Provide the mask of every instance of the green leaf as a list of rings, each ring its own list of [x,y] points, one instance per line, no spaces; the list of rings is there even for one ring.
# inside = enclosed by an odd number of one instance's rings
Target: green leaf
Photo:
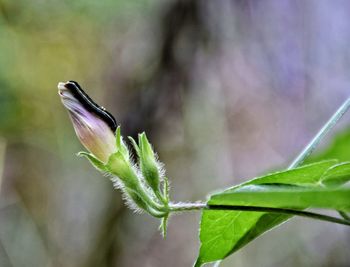
[[[243,206],[252,206],[269,207],[284,208],[303,209],[307,207],[344,210],[343,211],[349,210],[350,204],[350,188],[325,188],[313,187],[309,188],[266,185],[248,185],[236,190],[226,191],[220,194],[213,195],[208,202],[209,205],[220,205]]]
[[[258,212],[229,211],[203,210],[202,215],[200,233],[201,246],[196,265],[199,266],[204,263],[219,260],[224,258],[241,248],[251,241],[265,232],[278,225],[292,216]],[[330,160],[303,166],[295,169],[283,171],[256,178],[247,182],[224,191],[224,193],[234,191],[246,185],[261,184],[285,184],[303,186],[314,186],[319,185],[324,174],[333,166],[339,166],[336,160]],[[331,179],[335,173],[333,173],[326,179]],[[346,173],[345,169],[348,165],[344,165],[344,174]]]
[[[263,213],[252,213],[239,211],[227,212],[229,211],[209,210],[205,210],[202,214],[200,233],[201,246],[198,258],[195,266],[200,266],[205,263],[223,259],[236,250],[236,246],[242,237],[254,226],[256,226],[257,220],[261,217]]]
[[[235,189],[245,185],[258,184],[285,184],[305,186],[313,186],[318,185],[323,174],[329,169],[337,164],[339,162],[336,160],[326,160],[320,162],[314,163],[300,167],[294,169],[281,171],[266,175],[256,178],[244,183],[237,186],[232,187],[231,189]]]
[[[344,211],[338,211],[341,216],[346,220],[350,220],[350,216]]]
[[[324,185],[329,186],[339,186],[346,183],[350,180],[350,162],[346,162],[334,166],[327,170],[321,178],[321,181]]]

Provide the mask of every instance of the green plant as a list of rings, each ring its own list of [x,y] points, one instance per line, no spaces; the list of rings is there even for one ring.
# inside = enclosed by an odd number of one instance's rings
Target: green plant
[[[350,99],[345,102],[286,170],[258,177],[210,196],[208,201],[193,203],[172,203],[169,198],[169,183],[164,170],[147,138],[145,133],[139,134],[138,142],[129,137],[132,144],[137,154],[138,162],[133,162],[131,154],[122,137],[120,128],[116,123],[112,115],[92,101],[76,82],[71,81],[66,83],[59,83],[59,93],[65,106],[68,110],[78,137],[82,143],[90,152],[80,152],[79,155],[86,157],[96,168],[102,172],[112,175],[112,181],[124,193],[126,201],[134,210],[146,212],[153,216],[161,219],[161,227],[165,236],[169,214],[186,211],[201,210],[202,214],[200,233],[201,248],[195,266],[200,266],[205,263],[223,259],[241,248],[260,235],[296,215],[350,226],[350,220],[347,214],[350,210],[350,187],[345,185],[350,179],[350,162],[333,159],[322,160],[302,166],[303,162],[313,151],[322,139],[348,110],[350,106]],[[342,218],[333,217],[307,211],[306,208],[317,208],[337,210]]]

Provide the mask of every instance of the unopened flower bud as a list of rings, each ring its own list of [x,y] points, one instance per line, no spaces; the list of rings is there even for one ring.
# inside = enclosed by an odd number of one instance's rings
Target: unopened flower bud
[[[147,182],[154,191],[154,192],[158,192],[159,190],[160,176],[159,168],[159,164],[156,158],[156,156],[153,150],[151,145],[148,140],[145,133],[143,133],[139,135],[139,141],[140,165],[142,173]]]
[[[105,163],[106,163],[111,154],[116,151],[115,138],[115,133],[117,126],[116,122],[113,116],[102,107],[96,104],[82,89],[79,84],[73,81],[61,82],[58,85],[59,93],[62,102],[68,111],[76,133],[80,141],[84,146],[88,150],[98,159]]]
[[[109,159],[107,165],[109,172],[118,177],[124,183],[126,187],[133,189],[135,189],[135,188],[139,183],[137,175],[135,171],[130,163],[129,159],[125,158],[121,151],[118,151],[112,155]]]

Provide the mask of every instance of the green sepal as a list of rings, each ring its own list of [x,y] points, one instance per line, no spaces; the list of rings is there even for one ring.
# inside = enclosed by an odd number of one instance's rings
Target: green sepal
[[[129,159],[129,152],[127,147],[123,141],[123,136],[122,138],[121,133],[120,126],[118,126],[116,132],[116,144],[117,150],[121,152],[125,158]]]
[[[167,177],[164,177],[164,184],[163,191],[163,195],[165,198],[165,199],[167,202],[168,203],[170,199],[170,189],[169,182]]]
[[[134,190],[127,188],[126,187],[125,191],[127,194],[133,201],[137,206],[145,211],[146,211],[151,215],[157,218],[163,218],[165,215],[166,214],[162,211],[157,210],[148,204],[146,199],[144,199],[140,193]]]
[[[133,201],[137,206],[144,210],[148,210],[148,206],[147,205],[141,196],[135,191],[129,188],[126,188],[125,191],[127,194]]]
[[[148,184],[156,194],[157,195],[160,193],[159,188],[160,181],[160,177],[157,160],[154,152],[151,145],[148,140],[145,133],[143,133],[139,135],[139,151],[140,163],[141,171],[145,179]]]
[[[169,214],[167,214],[161,219],[161,223],[159,228],[160,228],[163,238],[166,239],[167,233],[167,228],[169,216]]]
[[[128,138],[131,142],[136,152],[138,157],[142,156],[141,155],[140,149],[135,140],[130,136]]]
[[[148,140],[146,135],[144,131],[143,133],[139,134],[139,145],[141,149],[142,155],[142,156],[146,158],[150,161],[156,161],[155,155],[151,145]]]
[[[80,152],[76,154],[78,155],[76,156],[83,157],[87,158],[94,167],[98,170],[104,172],[108,171],[107,167],[106,167],[105,163],[104,163],[98,159],[93,155],[87,152],[83,151]]]
[[[119,150],[109,157],[108,163],[105,165],[110,173],[117,176],[121,181],[124,186],[126,191],[132,198],[137,205],[141,208],[147,211],[152,215],[156,217],[163,217],[165,212],[158,212],[161,206],[157,206],[157,203],[153,201],[152,197],[148,195],[140,182],[139,178],[136,172],[129,159],[126,159],[123,154]],[[136,196],[140,197],[139,201]],[[146,205],[142,205],[143,202]]]
[[[130,160],[124,156],[122,152],[118,150],[118,151],[114,153],[110,156],[106,165],[107,170],[114,175],[115,175],[121,179],[125,186],[131,189],[134,189],[138,187],[139,183],[138,178],[134,170],[131,165]]]

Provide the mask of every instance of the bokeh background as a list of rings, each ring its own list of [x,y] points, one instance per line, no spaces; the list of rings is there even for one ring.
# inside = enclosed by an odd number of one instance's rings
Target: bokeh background
[[[182,214],[171,218],[167,240],[163,240],[158,230],[158,221],[146,215],[134,214],[123,205],[119,192],[113,189],[110,181],[91,167],[87,161],[76,157],[75,153],[82,149],[57,94],[57,82],[74,79],[79,82],[94,99],[113,113],[120,124],[124,135],[136,136],[138,132],[146,131],[164,163],[172,185],[171,195],[174,201],[204,200],[208,193],[274,169],[285,167],[310,139],[343,101],[350,96],[350,1],[238,0],[165,0],[69,0],[0,0],[0,267],[65,266],[69,267],[122,266],[191,266],[199,249],[198,233],[199,213]],[[344,226],[296,218],[266,234],[223,262],[221,266],[251,267],[256,266],[350,266],[350,231]],[[350,123],[350,113],[332,133],[343,132]],[[323,144],[324,148],[330,142],[331,136]],[[350,139],[344,139],[344,145],[349,145]]]

